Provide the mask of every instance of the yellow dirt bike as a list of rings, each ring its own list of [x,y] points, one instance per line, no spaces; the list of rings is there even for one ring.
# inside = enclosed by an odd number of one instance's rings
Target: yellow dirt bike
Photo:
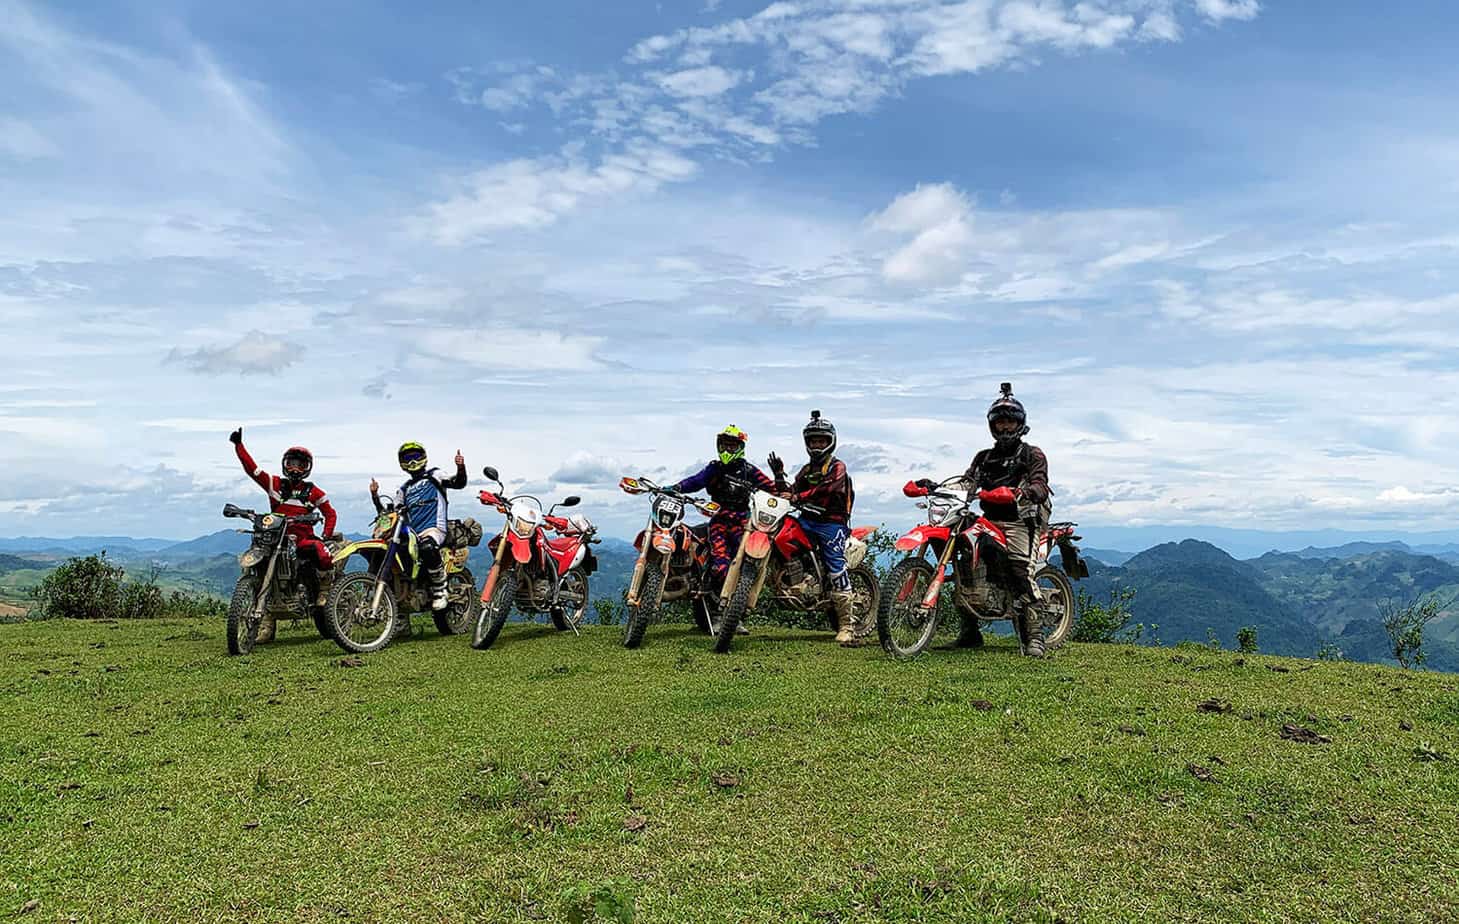
[[[475,623],[479,607],[474,577],[466,565],[470,547],[479,544],[483,530],[474,519],[448,521],[446,544],[440,551],[447,570],[448,606],[432,612],[430,578],[420,559],[416,535],[403,513],[388,505],[375,521],[372,538],[348,544],[336,553],[337,578],[326,609],[333,639],[348,652],[363,653],[381,650],[409,629],[409,613],[430,611],[438,631],[447,635],[462,634]],[[356,554],[365,560],[368,570],[348,572],[348,559]]]

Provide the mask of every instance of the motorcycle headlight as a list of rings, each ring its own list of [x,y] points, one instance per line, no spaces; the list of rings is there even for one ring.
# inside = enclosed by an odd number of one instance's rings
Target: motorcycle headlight
[[[530,538],[535,530],[535,524],[527,518],[521,517],[512,517],[510,524],[511,530],[517,535],[524,538]]]
[[[930,525],[939,526],[948,524],[956,515],[956,506],[948,502],[932,501],[928,507],[928,521]]]
[[[770,527],[774,525],[777,519],[772,515],[761,512],[756,514],[757,524],[763,527]]]

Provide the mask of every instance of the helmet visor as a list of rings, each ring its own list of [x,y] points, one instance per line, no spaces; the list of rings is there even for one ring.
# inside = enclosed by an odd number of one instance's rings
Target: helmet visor
[[[833,441],[829,434],[821,433],[814,433],[804,437],[804,443],[807,450],[814,452],[822,452],[830,448]]]
[[[410,448],[401,451],[398,456],[401,467],[409,471],[417,470],[425,465],[428,458],[424,449]]]
[[[725,434],[720,434],[716,440],[716,448],[719,453],[734,453],[742,451],[745,445],[744,440]]]
[[[284,455],[282,462],[282,467],[286,475],[296,478],[306,476],[312,468],[312,460],[307,454],[298,452],[289,452]]]

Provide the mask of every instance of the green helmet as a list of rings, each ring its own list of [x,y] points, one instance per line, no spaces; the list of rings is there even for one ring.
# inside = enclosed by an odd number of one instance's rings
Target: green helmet
[[[407,441],[400,446],[397,453],[398,461],[401,468],[408,473],[415,474],[425,470],[428,464],[426,451],[422,444],[412,441]]]
[[[731,424],[718,433],[716,437],[716,448],[719,460],[727,465],[744,458],[747,439],[747,434],[736,426]]]

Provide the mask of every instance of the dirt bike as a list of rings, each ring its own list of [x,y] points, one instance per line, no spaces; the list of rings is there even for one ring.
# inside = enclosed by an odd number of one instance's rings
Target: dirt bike
[[[688,598],[695,623],[701,631],[711,632],[716,600],[709,581],[707,523],[691,527],[684,523],[686,508],[691,506],[711,518],[720,509],[718,504],[662,487],[648,479],[624,477],[619,487],[628,494],[652,493],[653,497],[648,524],[636,537],[634,545],[639,552],[625,599],[627,611],[623,641],[625,648],[638,648],[648,626],[657,619],[662,603]]]
[[[313,566],[300,560],[297,550],[297,537],[287,530],[291,524],[313,525],[322,519],[316,512],[293,516],[271,513],[260,513],[231,504],[224,506],[223,517],[251,519],[253,528],[241,531],[253,534],[250,548],[238,556],[242,572],[236,583],[227,614],[227,642],[229,655],[247,655],[253,650],[264,617],[299,619],[312,615],[315,626],[324,638],[330,638],[328,624],[312,604],[318,591],[318,575],[313,574]]]
[[[480,651],[492,646],[514,607],[527,614],[547,613],[555,630],[577,632],[586,615],[590,596],[589,577],[598,567],[589,545],[597,544],[596,529],[585,517],[577,516],[568,520],[552,515],[557,508],[576,506],[581,498],[572,495],[544,511],[540,500],[529,494],[507,496],[496,469],[488,466],[482,470],[487,479],[497,483],[498,491],[480,491],[480,502],[506,515],[506,527],[488,542],[495,556],[480,595],[480,605],[471,644]],[[546,530],[550,528],[563,534],[557,538],[547,538]]]
[[[340,647],[355,654],[381,650],[409,629],[410,613],[430,611],[435,625],[444,636],[465,633],[477,616],[475,578],[466,566],[471,547],[480,542],[480,527],[473,520],[449,521],[447,541],[440,553],[447,571],[448,604],[443,610],[431,610],[431,578],[419,555],[418,538],[405,513],[388,502],[375,520],[371,538],[344,545],[336,555],[337,576],[327,609],[332,637]],[[353,555],[360,555],[368,565],[365,571],[345,572],[346,561]]]
[[[913,553],[893,566],[882,582],[876,628],[883,648],[896,658],[913,657],[927,648],[938,629],[939,618],[938,604],[950,563],[955,587],[979,574],[988,583],[982,589],[984,605],[976,613],[982,623],[1005,619],[1014,621],[1016,594],[1008,589],[1011,579],[1007,537],[997,524],[982,516],[973,503],[981,499],[1003,504],[1014,500],[1008,488],[968,493],[945,490],[962,479],[960,475],[935,484],[908,482],[902,492],[909,497],[927,497],[917,505],[928,510],[927,522],[914,528],[895,542],[895,550]],[[1074,596],[1070,575],[1078,579],[1089,575],[1076,545],[1075,523],[1061,522],[1042,527],[1033,550],[1033,581],[1041,597],[1035,603],[1045,634],[1045,646],[1049,651],[1064,643],[1073,626]],[[1057,544],[1065,569],[1050,565],[1048,558]],[[935,561],[924,558],[930,548]]]
[[[813,540],[792,513],[797,510],[819,517],[824,511],[754,487],[750,494],[750,510],[741,542],[724,581],[719,602],[721,617],[714,627],[715,652],[728,652],[742,619],[756,607],[761,593],[768,587],[774,604],[814,614],[828,615],[832,629],[839,631],[831,597],[831,586]],[[877,609],[879,587],[874,573],[865,561],[868,549],[864,538],[874,531],[873,527],[852,528],[847,539],[845,553],[852,589],[854,630],[859,636],[869,634],[871,618]]]

